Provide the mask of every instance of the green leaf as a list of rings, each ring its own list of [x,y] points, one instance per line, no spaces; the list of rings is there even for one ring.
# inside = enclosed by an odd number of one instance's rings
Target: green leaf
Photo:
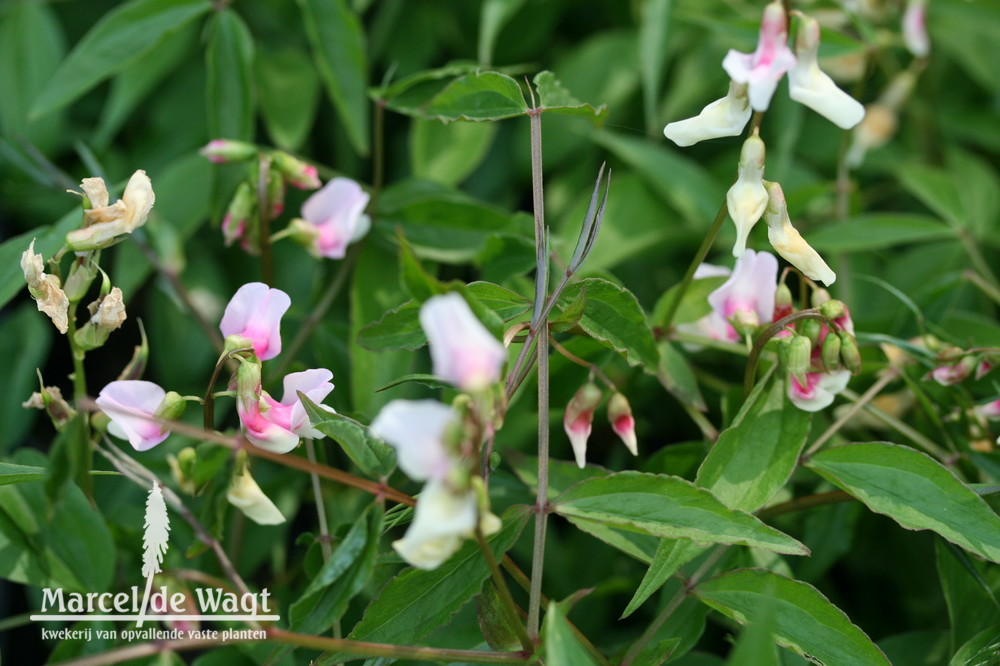
[[[52,512],[63,497],[66,490],[74,481],[89,495],[91,490],[91,481],[89,473],[90,453],[89,428],[82,415],[77,413],[64,427],[54,440],[50,451],[45,480],[45,494]]]
[[[961,646],[949,662],[948,666],[989,666],[996,663],[996,659],[1000,652],[1000,625],[995,625],[978,633]]]
[[[943,169],[913,162],[901,162],[895,172],[903,186],[912,195],[954,227],[965,226],[964,209],[956,184],[948,172]]]
[[[357,338],[358,344],[371,351],[404,350],[416,350],[428,343],[419,321],[420,302],[411,300],[398,307],[385,313],[379,320],[361,328]]]
[[[63,216],[54,226],[41,226],[7,240],[0,247],[0,307],[6,304],[19,292],[27,289],[20,263],[21,256],[28,248],[33,238],[36,239],[34,251],[48,260],[64,245],[66,233],[80,226],[82,222],[82,215],[79,208],[75,208]],[[47,317],[39,312],[38,317]]]
[[[521,649],[519,638],[495,585],[491,580],[487,580],[484,584],[480,594],[476,597],[476,611],[477,623],[484,638],[489,646],[495,650],[502,651],[515,651]]]
[[[416,383],[436,389],[445,388],[453,388],[453,385],[440,379],[434,375],[422,373],[411,373],[398,378],[377,389],[376,392],[380,392],[406,383]]]
[[[743,625],[758,622],[769,604],[773,604],[773,629],[776,642],[815,663],[830,664],[863,664],[867,666],[892,666],[880,649],[841,611],[812,586],[765,570],[745,569],[730,572],[699,584],[693,591],[694,596]]]
[[[665,46],[668,42],[667,38],[673,0],[649,0],[642,5],[642,16],[639,24],[638,57],[640,67],[643,93],[643,108],[647,134],[658,134],[661,128],[656,113],[656,106],[660,100],[661,83],[669,51]]]
[[[817,453],[805,465],[869,506],[871,510],[888,516],[907,529],[932,530],[953,543],[994,562],[1000,562],[1000,517],[976,493],[963,483],[949,470],[925,454],[909,448],[886,443],[875,442],[841,446]]]
[[[207,0],[133,0],[115,8],[98,21],[74,48],[33,103],[31,113],[35,118],[67,105],[105,79],[123,69],[130,63],[155,48],[164,38],[210,10],[212,4]]]
[[[167,36],[152,50],[135,60],[120,72],[112,81],[109,94],[102,110],[100,123],[95,133],[94,143],[100,146],[106,145],[122,127],[139,104],[153,91],[162,84],[164,78],[176,68],[184,58],[190,55],[197,39],[197,26],[189,24],[175,33]]]
[[[7,377],[4,389],[7,395],[14,398],[0,402],[0,453],[16,444],[30,429],[40,412],[22,407],[21,402],[39,389],[36,369],[44,367],[51,347],[54,328],[46,315],[37,311],[34,303],[24,303],[15,310],[9,311],[5,319],[0,322],[0,357],[8,359],[6,369]]]
[[[505,322],[509,321],[529,311],[533,305],[530,300],[518,293],[499,285],[488,282],[479,281],[468,284],[466,288],[466,293],[474,297],[480,304],[496,313],[499,318]]]
[[[528,107],[520,87],[512,77],[496,72],[477,72],[462,76],[450,83],[433,98],[423,110],[425,117],[432,117],[447,122],[456,120],[493,121],[527,114]]]
[[[482,278],[492,282],[504,282],[527,274],[535,268],[536,257],[533,241],[523,236],[507,233],[496,233],[487,238],[475,260],[475,264],[479,267]],[[466,123],[452,125],[452,127],[478,127],[483,126]]]
[[[581,102],[572,95],[551,71],[542,71],[534,77],[533,82],[537,90],[539,107],[545,112],[572,115],[579,115],[593,118],[594,124],[601,125],[607,118],[608,114],[607,105],[602,105],[596,108],[590,104]]]
[[[350,529],[296,602],[289,607],[290,624],[293,631],[314,635],[322,634],[346,612],[348,603],[364,586],[370,577],[373,569],[382,527],[382,509],[374,505],[355,520]]]
[[[0,462],[0,486],[40,480],[44,478],[46,473],[46,468],[29,466]]]
[[[700,544],[741,544],[787,554],[808,554],[808,549],[796,540],[766,525],[750,514],[728,509],[709,492],[679,478],[635,472],[622,472],[603,477],[579,482],[560,495],[553,504],[555,512],[566,517],[578,517],[661,537],[686,538]]]
[[[379,198],[377,211],[378,227],[392,229],[399,226],[418,255],[422,258],[449,263],[465,263],[474,259],[488,238],[496,233],[513,231],[511,217],[499,209],[446,186],[426,181],[407,180],[388,187]]]
[[[726,666],[780,666],[781,660],[772,638],[776,601],[772,598],[767,598],[749,627],[743,631],[730,653],[726,661]]]
[[[441,294],[445,291],[444,285],[429,273],[425,269],[404,236],[401,231],[396,235],[399,246],[399,258],[401,286],[416,302],[422,303],[433,296]]]
[[[497,130],[497,125],[490,123],[459,123],[445,124],[438,121],[415,118],[410,133],[410,162],[413,176],[451,186],[458,185],[471,175],[482,162],[493,143]]]
[[[288,151],[295,151],[301,148],[312,128],[316,113],[320,90],[320,81],[312,62],[307,53],[301,50],[289,47],[281,50],[261,52],[255,60],[255,80],[260,93],[259,100],[263,118],[269,135],[276,146]]]
[[[450,620],[453,615],[478,593],[490,572],[477,545],[469,539],[458,552],[433,571],[408,568],[388,582],[367,608],[361,620],[350,633],[348,639],[397,644],[414,644]],[[502,530],[489,539],[492,550],[499,557],[513,545],[531,514],[525,507],[513,507],[504,513]],[[340,654],[326,654],[317,661],[320,666],[332,664],[348,656]]]
[[[746,401],[730,427],[723,431],[699,469],[696,484],[709,489],[729,508],[753,512],[765,505],[786,483],[796,468],[799,456],[810,429],[811,414],[797,408],[786,397],[786,382],[784,373],[772,373],[767,381],[759,383]]]
[[[648,564],[652,561],[658,544],[662,540],[652,535],[633,531],[629,528],[623,528],[594,520],[590,520],[577,517],[566,517],[572,524],[582,531],[613,547],[638,561]]]
[[[936,219],[922,215],[901,213],[875,213],[853,217],[843,222],[825,225],[808,233],[808,242],[818,250],[833,252],[861,252],[878,250],[905,244],[954,238],[954,232]]]
[[[661,340],[657,345],[660,361],[657,376],[664,388],[680,401],[689,406],[700,411],[706,411],[707,407],[705,403],[693,370],[687,358],[668,340]]]
[[[478,50],[478,61],[484,66],[490,66],[496,40],[502,28],[519,9],[525,4],[525,0],[484,0],[480,14]]]
[[[297,0],[302,12],[307,34],[322,81],[355,150],[359,155],[366,156],[369,151],[369,112],[367,94],[368,67],[364,32],[359,18],[345,0]]]
[[[1000,623],[1000,608],[992,588],[1000,583],[997,569],[967,555],[965,551],[946,541],[938,539],[935,544],[936,565],[941,590],[946,604],[951,645],[956,646],[964,644],[979,632]]]
[[[633,613],[651,596],[665,584],[681,567],[695,558],[707,549],[703,545],[683,539],[660,539],[655,552],[649,563],[649,567],[628,605],[622,614],[621,618],[627,617]]]
[[[708,302],[708,296],[726,281],[727,277],[718,276],[693,280],[684,294],[674,317],[672,324],[689,323],[694,322],[711,312],[711,307]],[[653,309],[651,320],[654,326],[664,327],[666,314],[679,292],[680,282],[665,292],[658,300]]]
[[[595,661],[573,632],[566,616],[566,611],[563,607],[564,603],[552,601],[547,605],[542,632],[542,642],[541,649],[544,653],[546,666],[577,666],[596,665]]]
[[[319,407],[303,394],[298,394],[313,427],[339,443],[351,460],[368,476],[376,478],[388,477],[395,467],[396,457],[393,449],[379,439],[371,435],[369,429],[356,421],[341,415],[327,411]]]
[[[241,18],[229,8],[217,13],[211,29],[206,57],[208,74],[207,80],[208,120],[209,131],[212,137],[252,141],[254,133],[255,99],[252,76],[254,52],[253,38]]]
[[[455,62],[438,69],[424,70],[403,78],[386,87],[374,89],[370,93],[372,97],[385,105],[387,109],[410,116],[422,117],[424,107],[456,77],[480,70],[479,64],[474,62]]]
[[[47,3],[18,2],[9,4],[0,29],[0,90],[4,91],[0,98],[0,132],[7,137],[23,136],[46,154],[50,154],[53,144],[63,139],[59,132],[64,119],[57,115],[29,122],[30,103],[46,85],[61,62],[66,49],[65,40],[53,7]]]
[[[644,139],[625,136],[605,130],[593,133],[595,141],[629,165],[665,202],[669,204],[685,218],[691,229],[706,230],[717,213],[724,194],[723,187],[705,168],[695,161],[658,144],[648,142]]]
[[[562,306],[567,308],[581,290],[586,290],[586,301],[585,312],[579,323],[580,328],[593,338],[621,354],[631,366],[640,365],[652,374],[656,372],[659,362],[657,347],[643,311],[634,295],[626,289],[601,278],[588,278],[569,285],[564,291],[560,299]]]

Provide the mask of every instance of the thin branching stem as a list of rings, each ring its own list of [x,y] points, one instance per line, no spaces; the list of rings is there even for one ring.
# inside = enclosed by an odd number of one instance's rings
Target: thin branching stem
[[[519,617],[517,606],[495,557],[481,529],[481,524],[477,524],[475,530],[475,539],[490,571],[493,582],[505,611],[509,625],[516,633],[523,650],[530,653],[534,648],[533,643]]]

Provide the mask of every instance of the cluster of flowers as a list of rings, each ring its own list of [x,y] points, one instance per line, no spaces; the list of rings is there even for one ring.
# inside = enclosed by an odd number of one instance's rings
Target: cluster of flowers
[[[266,183],[267,215],[273,219],[284,211],[285,183],[306,191],[320,188],[317,168],[281,151],[263,152],[255,145],[237,141],[219,139],[209,142],[200,153],[215,163],[250,162],[249,178],[240,183],[230,202],[222,223],[222,232],[227,246],[238,241],[245,251],[253,253],[259,251],[260,233],[260,204],[258,193],[262,165],[267,166]],[[271,237],[273,241],[287,236],[303,245],[313,256],[338,259],[344,257],[349,244],[363,237],[371,227],[370,219],[364,212],[371,198],[356,181],[345,178],[334,178],[307,199],[302,208],[302,217],[293,219],[286,229]]]
[[[836,395],[845,389],[851,374],[860,371],[860,361],[852,320],[843,302],[831,299],[825,289],[815,289],[812,294],[812,304],[819,314],[834,323],[834,329],[815,319],[797,320],[791,327],[777,334],[781,358],[789,374],[788,397],[798,407],[806,411],[818,411],[830,405]],[[790,290],[784,283],[778,284],[778,261],[771,253],[746,250],[731,272],[725,267],[702,264],[695,275],[695,279],[728,276],[727,280],[707,297],[713,310],[695,323],[678,325],[678,330],[721,341],[736,342],[756,331],[795,312]]]

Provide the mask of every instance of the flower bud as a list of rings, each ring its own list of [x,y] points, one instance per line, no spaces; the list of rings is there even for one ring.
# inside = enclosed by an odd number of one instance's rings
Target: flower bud
[[[140,344],[135,347],[133,352],[133,356],[117,378],[119,380],[136,380],[141,378],[144,372],[148,359],[149,352],[148,341],[141,320],[139,320],[141,339]]]
[[[157,417],[170,420],[178,420],[182,417],[186,407],[186,402],[184,398],[176,392],[169,390],[165,395],[155,413]]]
[[[811,363],[812,341],[808,338],[802,335],[795,335],[789,341],[787,351],[786,370],[803,386],[807,385],[806,373],[809,371]]]
[[[861,371],[862,365],[860,354],[855,337],[845,331],[840,331],[838,335],[841,341],[841,360],[845,368],[855,375]]]
[[[167,454],[166,458],[171,471],[171,475],[178,488],[184,492],[193,495],[197,493],[197,488],[194,481],[194,470],[197,457],[197,453],[193,447],[185,447],[175,456],[171,454]]]
[[[765,209],[763,213],[768,227],[768,240],[779,254],[811,280],[817,280],[829,285],[836,281],[836,275],[817,252],[811,247],[792,224],[788,214],[786,201],[781,186],[774,182],[768,182],[763,185],[767,196]]]
[[[810,299],[812,307],[816,308],[820,308],[821,306],[832,298],[828,290],[824,288],[815,288],[811,294]]]
[[[270,499],[264,493],[250,474],[249,470],[244,469],[241,473],[235,474],[232,478],[226,497],[229,502],[254,522],[260,525],[277,525],[285,522],[285,518]]]
[[[59,332],[65,334],[68,329],[68,321],[69,299],[61,287],[61,283],[58,277],[44,273],[44,261],[42,256],[34,252],[34,246],[35,238],[21,257],[20,263],[29,292],[36,302],[38,310],[48,315]]]
[[[778,320],[787,316],[794,312],[794,300],[790,289],[783,281],[777,285],[775,296],[775,303],[774,320]]]
[[[268,173],[267,192],[268,200],[270,207],[270,216],[272,219],[278,217],[283,213],[285,206],[286,185],[281,173],[276,169],[272,167]]]
[[[315,189],[321,187],[316,167],[302,161],[283,151],[274,151],[273,156],[273,164],[289,184],[299,189]]]
[[[635,431],[635,421],[627,398],[621,392],[614,392],[608,401],[608,417],[615,432],[633,455],[638,455],[637,442]]]
[[[976,367],[975,378],[977,381],[993,370],[995,366],[994,360],[988,355],[984,355],[980,360]]]
[[[257,206],[256,197],[250,184],[244,181],[240,183],[230,202],[221,226],[225,245],[229,246],[239,239],[244,249],[257,246],[257,235],[256,210]]]
[[[240,141],[224,139],[217,139],[211,141],[199,150],[200,154],[215,163],[225,163],[249,160],[257,156],[258,150],[255,145]]]
[[[831,320],[837,320],[845,314],[846,309],[842,301],[831,299],[824,302],[819,305],[820,314]]]
[[[942,386],[950,386],[960,383],[966,379],[972,371],[975,362],[972,357],[966,356],[953,365],[942,365],[932,370],[929,376]]]
[[[96,264],[87,257],[80,257],[73,262],[66,280],[63,289],[71,303],[76,303],[83,299],[97,274],[98,268]]]
[[[815,345],[819,342],[819,338],[822,332],[823,325],[819,320],[809,318],[798,322],[796,326],[798,334],[807,338],[811,345]]]
[[[582,469],[586,466],[586,453],[587,441],[591,432],[594,411],[601,401],[602,395],[600,388],[592,382],[588,382],[579,389],[568,404],[564,417],[564,429],[570,440],[578,466]]]
[[[22,407],[40,409],[46,411],[57,431],[61,431],[64,426],[76,415],[76,411],[65,401],[59,388],[42,386],[39,392],[34,392],[28,400],[22,403]]]
[[[840,336],[830,333],[824,339],[822,345],[821,355],[824,368],[828,372],[833,372],[840,369],[841,359],[842,342]]]
[[[742,257],[746,248],[746,244],[749,233],[764,213],[768,200],[768,194],[763,183],[765,152],[764,142],[755,133],[745,141],[741,150],[737,180],[727,193],[727,203],[728,211],[734,222],[737,230],[737,239],[732,252],[735,257]]]
[[[111,331],[118,329],[126,318],[122,291],[117,287],[113,287],[108,294],[87,306],[91,314],[91,319],[75,333],[74,339],[80,347],[86,350],[96,349],[105,343]]]

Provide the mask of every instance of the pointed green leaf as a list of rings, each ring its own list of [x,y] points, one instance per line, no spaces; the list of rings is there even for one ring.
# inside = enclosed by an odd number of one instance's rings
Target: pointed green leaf
[[[217,14],[212,25],[207,54],[207,87],[209,131],[212,137],[252,141],[254,132],[255,98],[252,75],[254,52],[253,38],[242,19],[231,9],[225,9]]]
[[[1000,625],[995,625],[978,633],[961,646],[949,662],[948,666],[991,666],[996,663],[1000,654]]]
[[[661,99],[660,93],[664,70],[670,49],[666,48],[668,31],[671,19],[672,0],[647,0],[641,7],[642,14],[639,28],[638,53],[642,84],[644,115],[647,133],[651,135],[658,134],[662,127],[657,118],[657,107]]]
[[[397,350],[415,350],[425,345],[427,341],[420,324],[419,319],[420,304],[416,301],[411,300],[398,307],[385,313],[380,320],[367,325],[360,329],[358,337],[358,344],[371,351]]]
[[[701,544],[741,544],[787,554],[808,554],[808,549],[796,540],[766,525],[750,514],[728,509],[711,493],[680,478],[634,472],[623,472],[603,477],[581,481],[562,493],[553,504],[554,512],[567,517],[579,517],[618,527],[663,537],[685,538]]]
[[[786,382],[784,373],[773,373],[769,380],[758,384],[735,418],[732,425],[722,433],[699,469],[696,482],[699,486],[710,489],[727,507],[752,512],[758,510],[784,486],[797,466],[799,456],[810,428],[811,414],[797,408],[786,397]]]
[[[445,122],[457,120],[491,121],[523,115],[527,113],[528,107],[520,87],[512,77],[496,72],[478,72],[464,75],[449,84],[431,100],[424,110],[425,116],[437,118]]]
[[[496,40],[502,28],[519,9],[525,4],[525,0],[484,0],[480,14],[479,37],[477,53],[479,61],[484,66],[490,66]]]
[[[41,467],[36,467],[0,462],[0,485],[14,484],[44,479],[46,473],[46,469]]]
[[[313,126],[318,106],[320,90],[320,80],[311,60],[304,51],[289,47],[282,50],[261,52],[255,60],[255,80],[260,93],[259,100],[263,118],[269,135],[276,146],[287,151],[296,151],[300,149]]]
[[[489,575],[489,570],[476,543],[469,539],[458,552],[434,570],[407,569],[389,581],[366,609],[364,615],[348,636],[352,640],[399,644],[414,644],[445,623],[480,591],[483,583]],[[502,530],[488,540],[497,557],[507,551],[517,539],[531,513],[524,507],[513,507],[504,513]],[[316,661],[320,666],[334,664],[348,656],[328,653]]]
[[[596,662],[573,632],[566,617],[566,612],[561,603],[552,601],[547,606],[542,633],[542,644],[541,649],[544,653],[546,666],[594,666]]]
[[[117,7],[98,21],[74,48],[33,103],[31,114],[35,118],[70,103],[106,78],[122,70],[130,63],[156,47],[164,37],[209,11],[212,5],[208,0],[133,0]]]
[[[682,403],[700,411],[706,411],[707,407],[692,368],[686,357],[668,340],[661,340],[657,345],[660,358],[660,364],[657,372],[657,376],[662,386]]]
[[[983,499],[956,477],[952,472],[924,453],[906,447],[879,442],[846,445],[822,451],[811,458],[806,465],[868,506],[871,510],[888,516],[907,529],[932,530],[953,543],[994,562],[1000,562],[1000,518]]]
[[[810,232],[808,236],[808,242],[818,250],[832,252],[854,252],[871,251],[911,243],[935,241],[954,237],[954,232],[947,226],[938,220],[928,216],[906,213],[874,213],[853,217],[840,223],[835,228],[827,225]]]
[[[369,429],[356,421],[336,413],[329,412],[319,407],[300,392],[300,399],[313,427],[325,435],[338,442],[354,463],[368,476],[378,478],[389,476],[395,468],[396,458],[393,449],[379,439],[371,435]]]
[[[935,544],[936,563],[940,587],[946,604],[950,630],[951,645],[956,646],[964,644],[980,631],[1000,623],[1000,607],[992,588],[1000,582],[1000,571],[976,558],[972,558],[962,549],[946,541],[938,539]]]
[[[773,629],[776,642],[815,663],[832,665],[847,664],[863,664],[867,666],[892,666],[887,658],[862,630],[852,623],[846,615],[811,585],[764,570],[746,569],[730,572],[699,584],[693,591],[694,596],[745,626],[759,621],[768,603],[773,605]]]
[[[482,162],[491,147],[498,128],[493,123],[457,123],[445,124],[438,121],[416,118],[413,122],[410,138],[410,158],[413,175],[418,178],[430,180],[451,186],[457,185],[470,176]]]
[[[649,563],[649,567],[628,605],[622,614],[622,618],[628,617],[667,582],[681,567],[695,558],[706,550],[705,546],[683,539],[668,539],[664,538],[659,541],[657,548]]]
[[[608,113],[607,106],[603,104],[595,108],[592,104],[579,102],[561,83],[551,71],[543,71],[536,75],[533,81],[539,97],[538,103],[545,113],[556,113],[570,115],[579,115],[592,118],[594,123],[599,126],[607,119]]]
[[[345,0],[297,0],[302,12],[307,34],[322,81],[355,150],[364,157],[369,151],[369,112],[366,92],[368,75],[365,35],[359,18]]]
[[[640,365],[649,372],[655,374],[659,363],[659,357],[655,342],[644,313],[635,296],[626,289],[601,278],[588,278],[569,285],[559,299],[562,307],[569,307],[581,290],[586,290],[586,301],[584,314],[578,326],[591,337],[618,352],[633,366]]]

